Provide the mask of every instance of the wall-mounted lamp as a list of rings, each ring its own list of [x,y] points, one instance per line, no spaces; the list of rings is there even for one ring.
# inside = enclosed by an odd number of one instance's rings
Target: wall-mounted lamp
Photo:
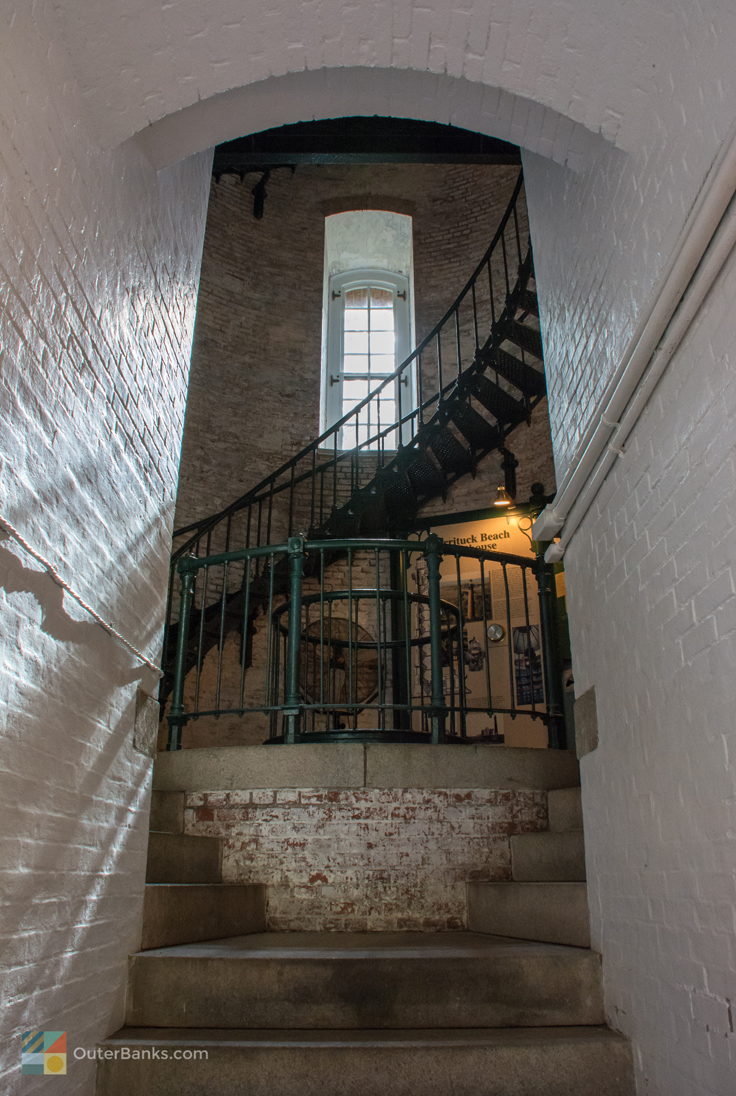
[[[513,506],[516,493],[516,469],[518,465],[518,461],[510,450],[503,448],[499,448],[503,458],[501,466],[504,474],[504,484],[499,486],[493,505],[500,508]]]

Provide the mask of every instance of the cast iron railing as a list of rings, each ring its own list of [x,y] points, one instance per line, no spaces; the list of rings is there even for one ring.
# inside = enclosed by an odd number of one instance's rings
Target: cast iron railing
[[[432,534],[424,540],[290,538],[289,542],[179,560],[180,594],[178,641],[171,707],[169,749],[181,748],[183,728],[191,721],[232,716],[245,718],[271,742],[324,741],[340,738],[441,741],[497,740],[499,716],[547,726],[550,745],[562,745],[561,685],[555,657],[551,573],[544,560],[447,544]],[[240,642],[229,641],[225,626],[228,589],[233,578],[242,590]],[[214,644],[205,639],[209,621],[207,588],[219,588],[219,636]],[[262,607],[254,622],[250,606],[265,563],[269,589],[258,594]],[[280,593],[274,576],[287,574]]]

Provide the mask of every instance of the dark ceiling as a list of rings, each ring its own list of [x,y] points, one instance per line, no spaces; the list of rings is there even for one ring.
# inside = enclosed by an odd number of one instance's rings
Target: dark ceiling
[[[503,141],[449,125],[411,120],[373,116],[369,117],[347,117],[294,124],[266,130],[219,145],[215,150],[213,173],[216,177],[229,173],[241,174],[280,166],[308,164],[435,163],[516,164],[520,162],[519,147]]]

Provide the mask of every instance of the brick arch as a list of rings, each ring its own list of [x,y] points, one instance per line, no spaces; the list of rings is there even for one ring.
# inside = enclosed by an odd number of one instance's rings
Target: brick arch
[[[507,140],[578,171],[602,148],[612,144],[607,139],[548,106],[495,87],[461,78],[407,69],[382,69],[358,67],[297,72],[240,87],[198,102],[166,116],[139,133],[136,138],[158,169],[223,141],[276,126],[321,118],[357,115],[381,115],[447,123]]]

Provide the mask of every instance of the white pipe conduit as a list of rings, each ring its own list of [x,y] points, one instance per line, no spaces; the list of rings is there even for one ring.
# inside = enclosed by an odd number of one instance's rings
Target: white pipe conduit
[[[542,511],[533,528],[534,539],[549,540],[560,534],[561,540],[549,548],[545,557],[550,561],[561,559],[570,540],[593,501],[613,462],[623,454],[623,446],[650,396],[687,331],[736,242],[736,126],[712,166],[678,240],[650,309],[640,320],[617,369],[582,440],[551,506]]]

